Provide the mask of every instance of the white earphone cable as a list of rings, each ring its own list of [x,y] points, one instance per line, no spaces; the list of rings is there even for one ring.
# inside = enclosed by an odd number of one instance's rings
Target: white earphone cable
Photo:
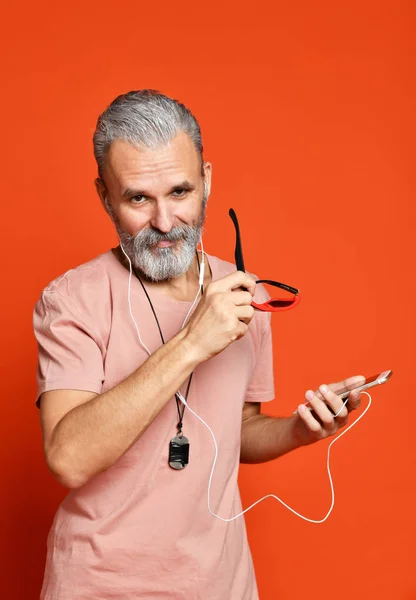
[[[212,479],[218,456],[218,446],[213,431],[205,421],[190,408],[182,394],[178,393],[179,399],[184,403],[188,410],[198,418],[208,429],[213,439],[215,448],[215,454],[208,485],[208,510],[211,515],[224,522],[229,522],[234,520],[243,515],[265,499],[269,498],[273,498],[279,502],[298,517],[311,523],[320,524],[327,520],[333,509],[335,501],[335,493],[330,468],[330,450],[333,444],[356,424],[365,414],[371,405],[371,397],[368,392],[364,391],[360,393],[366,394],[369,398],[369,403],[361,415],[348,427],[343,431],[329,444],[327,454],[327,468],[331,490],[331,505],[326,515],[323,519],[317,520],[311,519],[299,513],[274,494],[268,494],[255,502],[243,511],[230,518],[224,518],[212,512],[210,499]],[[348,398],[335,416],[338,416],[348,400]]]
[[[124,254],[128,261],[129,265],[128,293],[128,303],[130,315],[133,322],[141,345],[145,349],[149,356],[151,356],[151,352],[144,343],[141,338],[138,326],[133,315],[131,301],[131,291],[132,269],[132,264],[130,258],[125,251],[120,240],[120,246]]]
[[[199,281],[199,287],[198,292],[191,307],[190,308],[186,317],[182,325],[181,330],[183,329],[196,303],[202,290],[204,278],[205,262],[205,255],[203,246],[202,237],[201,238],[200,242],[201,244],[202,258],[200,266]]]
[[[218,445],[214,433],[208,424],[190,407],[182,394],[177,390],[176,395],[192,414],[199,419],[204,426],[208,429],[214,442],[215,454],[213,463],[209,479],[207,495],[208,510],[211,515],[224,522],[230,522],[240,517],[264,500],[270,497],[275,499],[293,513],[302,519],[311,523],[320,524],[327,520],[333,509],[335,501],[335,495],[330,466],[330,451],[333,444],[355,425],[365,414],[371,405],[372,400],[370,394],[365,391],[361,392],[369,397],[369,403],[361,415],[348,427],[343,431],[329,444],[327,454],[327,468],[331,490],[331,505],[325,517],[319,520],[310,519],[299,513],[274,494],[269,494],[259,499],[243,511],[232,517],[228,518],[224,518],[212,512],[210,496],[211,494],[211,485],[214,472],[218,457]],[[151,353],[141,338],[138,326],[132,312],[131,297],[132,264],[130,258],[125,251],[120,240],[120,246],[129,264],[128,295],[128,303],[130,315],[135,327],[138,337],[140,343],[150,357]],[[205,255],[201,237],[201,243],[202,257],[199,280],[199,289],[192,305],[182,325],[181,329],[183,329],[201,292],[203,283],[205,260]],[[347,398],[338,412],[334,417],[338,416],[348,400]]]
[[[132,311],[131,298],[132,265],[130,257],[126,253],[122,244],[119,239],[121,249],[124,255],[127,259],[129,264],[128,294],[128,303],[130,316],[133,322],[141,345],[145,349],[149,356],[151,356],[151,353],[141,338],[138,326]],[[204,278],[205,256],[205,251],[204,253],[202,238],[200,239],[202,254],[202,258],[200,266],[199,283],[198,291],[196,296],[189,310],[181,327],[181,331],[184,328],[186,323],[189,318],[196,303],[202,290]]]

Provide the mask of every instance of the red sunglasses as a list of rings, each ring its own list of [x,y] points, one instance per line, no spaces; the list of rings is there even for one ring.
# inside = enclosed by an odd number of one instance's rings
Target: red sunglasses
[[[270,280],[257,280],[255,284],[263,283],[280,288],[292,294],[292,297],[286,298],[273,298],[263,303],[257,304],[259,303],[252,302],[252,306],[260,311],[275,312],[286,310],[288,310],[296,306],[300,301],[300,297],[299,290],[286,284]],[[231,208],[229,214],[234,224],[236,232],[235,261],[238,270],[245,272],[240,232],[238,221],[235,211]]]

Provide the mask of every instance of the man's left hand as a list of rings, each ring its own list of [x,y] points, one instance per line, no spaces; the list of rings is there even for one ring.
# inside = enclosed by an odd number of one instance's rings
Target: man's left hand
[[[365,379],[363,376],[354,376],[340,382],[326,385],[321,385],[314,393],[311,389],[306,392],[305,397],[308,401],[308,405],[302,404],[298,406],[294,424],[294,434],[300,445],[307,445],[334,435],[341,428],[347,424],[349,412],[356,409],[360,406],[360,393],[352,391],[348,397],[348,401],[341,411],[338,416],[334,417],[340,410],[345,400],[340,398],[337,394],[337,390],[342,390],[343,388],[352,389],[364,383]],[[333,414],[329,408],[332,408]]]

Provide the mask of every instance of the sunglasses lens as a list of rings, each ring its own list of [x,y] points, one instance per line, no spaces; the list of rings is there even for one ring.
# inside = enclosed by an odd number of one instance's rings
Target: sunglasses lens
[[[286,300],[280,299],[273,299],[267,302],[268,305],[274,308],[291,306],[295,301],[295,298]]]

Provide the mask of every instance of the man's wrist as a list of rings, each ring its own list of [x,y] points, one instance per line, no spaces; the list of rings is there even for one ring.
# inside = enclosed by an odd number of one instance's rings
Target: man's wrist
[[[184,355],[186,362],[193,371],[198,365],[204,361],[192,336],[192,332],[185,326],[176,336]]]
[[[308,443],[302,434],[300,427],[301,423],[299,417],[296,415],[292,415],[294,416],[287,417],[287,423],[288,429],[290,433],[289,434],[293,442],[294,448],[295,449],[308,445]]]

